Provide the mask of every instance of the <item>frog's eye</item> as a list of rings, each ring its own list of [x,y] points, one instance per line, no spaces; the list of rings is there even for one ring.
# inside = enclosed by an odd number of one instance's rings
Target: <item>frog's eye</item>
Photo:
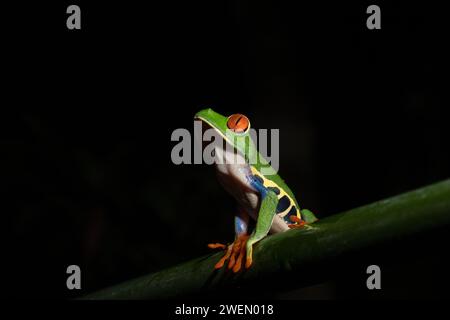
[[[244,115],[240,114],[232,114],[228,119],[227,123],[227,127],[231,130],[237,133],[243,133],[247,131],[250,125],[249,119]]]

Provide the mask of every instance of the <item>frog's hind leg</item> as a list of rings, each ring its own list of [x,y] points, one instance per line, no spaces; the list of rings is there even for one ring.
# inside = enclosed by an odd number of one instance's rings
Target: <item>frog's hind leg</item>
[[[249,219],[249,215],[240,208],[238,215],[235,216],[235,232],[236,236],[234,241],[232,244],[226,245],[218,243],[210,244],[209,243],[208,247],[213,249],[217,248],[226,249],[226,254],[215,264],[215,269],[219,269],[222,268],[226,261],[229,260],[228,265],[228,269],[232,269],[236,273],[241,269],[242,265],[242,261],[245,255],[246,243],[249,237],[247,233],[248,229]]]

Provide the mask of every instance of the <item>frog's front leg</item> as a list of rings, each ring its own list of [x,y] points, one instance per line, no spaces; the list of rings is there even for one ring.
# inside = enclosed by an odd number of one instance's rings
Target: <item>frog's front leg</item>
[[[213,244],[209,244],[208,247],[213,248],[219,248],[226,249],[226,254],[215,264],[215,269],[219,269],[222,268],[226,261],[229,260],[228,265],[228,269],[232,268],[235,273],[239,271],[242,265],[242,261],[245,255],[246,243],[249,237],[247,231],[248,231],[249,215],[244,211],[240,208],[238,215],[235,216],[235,239],[233,243],[227,246],[223,244],[217,243]]]
[[[277,207],[278,201],[277,195],[272,191],[267,189],[260,185],[259,189],[261,197],[261,202],[260,209],[258,214],[256,226],[246,244],[246,263],[245,265],[247,269],[252,265],[253,257],[253,245],[257,242],[266,237],[270,230],[275,216]]]
[[[247,234],[249,215],[241,211],[239,215],[235,217],[235,223],[236,237],[234,242],[230,245],[226,246],[222,244],[209,244],[209,248],[226,248],[226,253],[215,266],[216,269],[222,268],[225,262],[229,259],[228,268],[232,268],[235,273],[239,271],[241,268],[243,258],[246,256],[246,260],[245,265],[247,269],[252,265],[253,245],[257,242],[266,237],[270,230],[276,213],[276,209],[279,201],[275,192],[264,187],[263,183],[253,176],[249,176],[249,181],[252,187],[257,191],[260,196],[260,205],[255,228],[250,236]]]

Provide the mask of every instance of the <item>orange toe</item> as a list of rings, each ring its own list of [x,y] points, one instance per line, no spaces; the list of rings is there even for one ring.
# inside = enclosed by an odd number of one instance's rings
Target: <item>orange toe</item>
[[[247,269],[251,267],[250,266],[252,265],[252,259],[251,257],[247,257],[245,266]]]
[[[230,256],[232,252],[232,245],[229,245],[226,254],[216,263],[215,268],[215,269],[219,269],[222,268],[225,262]]]
[[[226,247],[226,245],[218,243],[210,243],[212,244],[208,244],[208,247],[212,249],[221,248],[221,249],[225,249]]]
[[[235,241],[233,244],[233,249],[228,266],[228,269],[232,269],[233,268],[240,253],[241,247],[242,249],[243,244],[245,244],[245,240],[244,236],[239,236]]]
[[[232,256],[231,254],[230,260],[228,264],[228,269],[234,268],[233,267],[235,264],[236,260],[234,252],[233,252]]]
[[[233,268],[233,272],[236,273],[240,271],[242,265],[242,261],[245,254],[245,242],[241,247],[241,249],[239,253],[239,255]],[[245,241],[246,243],[246,240]]]
[[[302,224],[290,224],[287,226],[291,229],[297,229],[301,228],[305,226],[305,223],[300,223]]]

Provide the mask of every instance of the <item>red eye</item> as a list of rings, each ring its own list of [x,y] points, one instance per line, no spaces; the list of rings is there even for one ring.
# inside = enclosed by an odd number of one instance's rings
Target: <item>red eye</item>
[[[227,127],[231,130],[237,133],[241,133],[245,132],[248,128],[250,123],[249,122],[248,118],[244,115],[240,114],[232,114],[228,119],[227,123]]]

